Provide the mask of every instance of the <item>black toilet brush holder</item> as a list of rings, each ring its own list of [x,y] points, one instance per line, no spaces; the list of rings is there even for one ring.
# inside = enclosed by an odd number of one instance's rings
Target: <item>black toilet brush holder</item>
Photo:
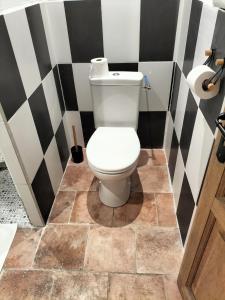
[[[71,147],[71,151],[72,159],[74,163],[79,163],[83,162],[83,151],[81,146],[79,145],[77,145],[77,140],[76,135],[75,126],[72,126],[73,136],[74,141],[74,145],[75,146]]]

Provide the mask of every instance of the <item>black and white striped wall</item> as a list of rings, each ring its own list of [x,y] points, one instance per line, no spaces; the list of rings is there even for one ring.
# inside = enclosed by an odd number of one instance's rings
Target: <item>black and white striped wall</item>
[[[221,83],[220,93],[212,99],[206,101],[198,98],[189,88],[187,84],[186,78],[191,69],[196,66],[201,64],[205,61],[204,50],[210,48],[216,48],[216,58],[221,58],[225,57],[225,12],[199,0],[193,0],[191,1],[184,1],[180,9],[175,54],[175,59],[176,65],[174,75],[174,83],[170,109],[167,115],[167,121],[164,145],[166,150],[177,209],[177,216],[183,242],[185,243],[193,216],[194,216],[206,169],[214,140],[216,131],[215,120],[217,116],[224,108],[225,87],[224,80]]]
[[[85,144],[94,130],[93,112],[88,81],[89,64],[91,57],[104,56],[108,58],[111,70],[139,70],[150,76],[153,88],[147,97],[143,89],[141,99],[138,132],[143,147],[154,148],[161,148],[163,144],[165,124],[169,101],[173,64],[173,56],[179,0],[81,0],[77,1],[58,1],[44,2],[24,8],[10,10],[0,16],[0,99],[6,121],[25,172],[28,188],[37,204],[45,221],[46,221],[67,162],[71,140],[71,125],[75,123],[77,130],[79,143]]]

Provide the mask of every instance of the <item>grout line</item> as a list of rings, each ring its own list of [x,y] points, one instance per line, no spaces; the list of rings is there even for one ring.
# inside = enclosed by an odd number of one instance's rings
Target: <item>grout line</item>
[[[46,229],[46,226],[42,228],[42,232],[41,233],[40,238],[37,244],[36,249],[34,252],[34,255],[31,266],[29,267],[33,269],[34,263],[38,250],[43,236]]]
[[[70,224],[71,224],[71,220],[73,209],[74,211],[75,202],[77,195],[78,192],[76,190],[74,197],[72,207],[69,218],[67,223]]]
[[[86,261],[88,254],[89,237],[89,235],[91,228],[90,223],[88,227],[87,234],[85,248],[83,263],[83,270],[85,269]]]

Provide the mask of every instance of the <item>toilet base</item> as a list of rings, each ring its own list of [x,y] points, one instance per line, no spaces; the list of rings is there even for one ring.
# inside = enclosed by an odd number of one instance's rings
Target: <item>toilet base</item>
[[[100,200],[106,205],[110,207],[118,207],[123,205],[128,201],[130,194],[131,185],[130,181],[130,177],[124,179],[108,181],[110,180],[102,181],[100,182],[99,193]]]

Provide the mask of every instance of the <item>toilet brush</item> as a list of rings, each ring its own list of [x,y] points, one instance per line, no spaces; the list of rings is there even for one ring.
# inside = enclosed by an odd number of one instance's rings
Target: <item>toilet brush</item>
[[[74,145],[71,149],[71,153],[73,162],[76,163],[81,163],[83,160],[83,155],[82,146],[78,145],[77,143],[77,139],[75,126],[72,126],[72,130],[73,134]]]

